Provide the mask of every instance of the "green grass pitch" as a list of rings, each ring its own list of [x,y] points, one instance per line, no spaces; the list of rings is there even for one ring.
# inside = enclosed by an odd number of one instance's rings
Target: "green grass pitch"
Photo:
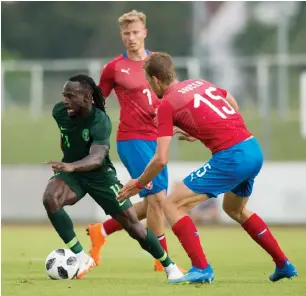
[[[301,276],[292,280],[285,280],[275,283],[268,282],[268,274],[273,271],[274,266],[269,256],[246,235],[239,227],[235,228],[208,227],[199,229],[203,246],[214,269],[216,278],[211,285],[193,286],[195,285],[177,286],[167,285],[164,273],[153,273],[153,261],[149,255],[142,251],[136,242],[128,238],[124,232],[117,233],[111,236],[103,251],[103,263],[94,269],[82,280],[62,281],[51,281],[45,273],[44,262],[49,252],[64,245],[50,226],[2,226],[2,296],[31,296],[35,295],[48,296],[96,296],[138,295],[143,296],[167,296],[171,295],[180,296],[204,296],[285,296],[289,295],[296,296],[306,295],[306,279],[305,228],[271,228],[286,253],[295,264]],[[171,256],[181,265],[186,268],[190,268],[189,261],[182,248],[172,233],[168,232],[168,243]],[[77,227],[76,231],[85,249],[89,249],[89,241],[85,233],[85,227]]]

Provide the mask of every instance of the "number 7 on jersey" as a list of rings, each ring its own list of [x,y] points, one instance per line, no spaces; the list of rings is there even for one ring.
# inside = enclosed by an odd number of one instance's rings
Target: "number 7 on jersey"
[[[151,93],[149,89],[144,89],[143,91],[143,95],[144,93],[147,97],[149,105],[152,105],[152,98]]]

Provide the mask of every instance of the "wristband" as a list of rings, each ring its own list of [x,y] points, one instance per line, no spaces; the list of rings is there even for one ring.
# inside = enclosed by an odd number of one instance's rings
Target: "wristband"
[[[146,186],[144,186],[141,184],[140,184],[139,180],[136,180],[135,186],[139,189],[142,189]]]

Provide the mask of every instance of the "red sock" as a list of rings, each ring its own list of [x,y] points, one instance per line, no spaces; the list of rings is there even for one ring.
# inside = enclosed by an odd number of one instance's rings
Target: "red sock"
[[[254,214],[241,225],[247,233],[251,236],[253,240],[257,242],[266,252],[270,254],[277,266],[277,267],[282,268],[287,258],[282,251],[279,246],[277,241],[273,236],[265,222],[256,214]]]
[[[114,219],[112,218],[108,220],[103,223],[103,227],[107,235],[109,235],[115,232],[123,229],[123,227]]]
[[[158,241],[159,239],[160,244],[168,255],[168,251],[167,244],[165,234],[162,235],[158,236]]]
[[[201,244],[198,232],[193,222],[189,216],[185,216],[179,220],[175,225],[173,225],[172,229],[174,233],[178,238],[183,247],[188,255],[192,262],[192,265],[200,269],[204,269],[209,265],[204,254]]]

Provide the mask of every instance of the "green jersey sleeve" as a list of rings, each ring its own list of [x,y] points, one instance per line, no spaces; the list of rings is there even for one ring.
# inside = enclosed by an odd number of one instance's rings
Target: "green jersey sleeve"
[[[59,122],[64,116],[65,118],[65,110],[66,110],[63,102],[58,102],[60,103],[55,104],[52,110],[52,115],[55,120],[59,126]]]
[[[112,129],[112,124],[110,119],[108,115],[104,113],[100,112],[100,116],[97,116],[94,122],[89,131],[91,137],[93,141],[92,144],[106,145],[106,146],[110,147],[110,137]]]

